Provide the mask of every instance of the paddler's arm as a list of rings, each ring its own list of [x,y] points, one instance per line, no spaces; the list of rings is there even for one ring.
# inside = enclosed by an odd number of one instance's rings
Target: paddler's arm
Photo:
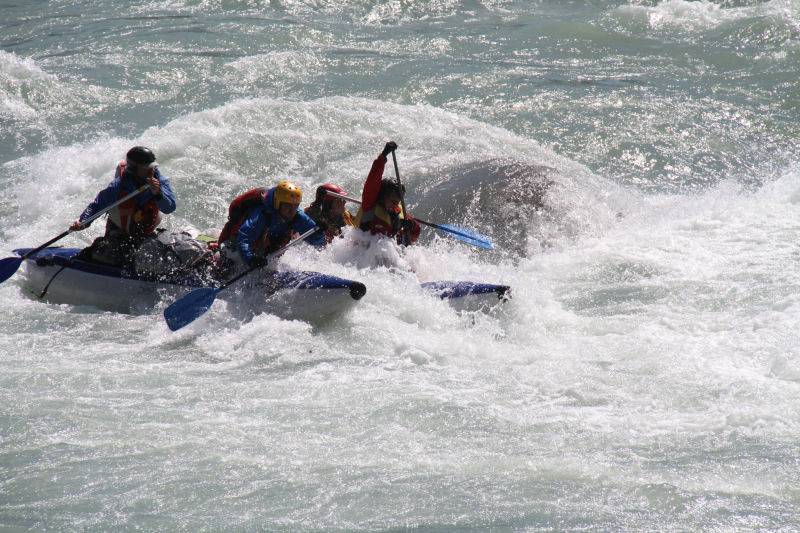
[[[85,209],[77,221],[70,226],[70,230],[75,231],[79,231],[88,227],[84,222],[98,212],[101,211],[119,199],[121,190],[121,181],[116,177],[107,187],[99,192],[95,198]]]
[[[249,264],[256,256],[252,249],[256,242],[262,235],[266,227],[266,216],[260,206],[250,211],[238,231],[236,244],[237,250],[242,260],[245,264]]]
[[[317,226],[313,219],[303,212],[299,208],[294,223],[294,231],[300,235]],[[323,231],[319,231],[306,238],[304,242],[315,246],[319,246],[325,243],[325,232],[323,228]],[[327,224],[321,223],[321,227],[327,228]]]
[[[169,214],[175,211],[176,207],[176,202],[174,193],[172,190],[168,179],[161,174],[157,165],[154,169],[154,173],[153,177],[157,180],[157,193],[153,192],[151,186],[151,191],[160,211],[165,214]]]
[[[376,205],[378,196],[380,190],[384,168],[388,158],[382,152],[374,161],[364,185],[362,192],[362,211],[366,212],[374,209]]]
[[[421,231],[421,226],[416,220],[409,216],[407,216],[402,220],[403,231],[409,236],[411,244],[412,243],[418,242]]]

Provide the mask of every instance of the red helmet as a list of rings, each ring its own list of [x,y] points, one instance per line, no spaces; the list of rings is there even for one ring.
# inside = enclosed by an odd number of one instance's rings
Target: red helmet
[[[343,189],[335,185],[329,184],[323,184],[317,188],[316,192],[316,196],[315,200],[320,203],[329,202],[335,200],[336,198],[332,196],[327,195],[327,192],[333,192],[345,196],[349,196],[347,192]]]

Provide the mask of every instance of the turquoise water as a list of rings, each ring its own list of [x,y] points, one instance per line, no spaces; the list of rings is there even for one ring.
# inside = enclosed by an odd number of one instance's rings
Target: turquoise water
[[[177,0],[137,2],[31,2],[0,5],[0,255],[37,245],[62,232],[113,174],[114,166],[134,143],[152,147],[179,200],[167,227],[199,230],[222,225],[229,200],[244,190],[290,178],[309,194],[320,183],[333,182],[356,194],[382,144],[394,139],[411,211],[426,220],[467,226],[492,236],[499,247],[492,255],[426,231],[424,243],[404,256],[424,279],[462,279],[510,284],[515,298],[495,312],[462,314],[416,290],[416,278],[383,268],[361,269],[346,246],[295,250],[281,261],[288,267],[321,271],[365,282],[369,292],[354,310],[324,323],[293,322],[268,313],[244,321],[222,302],[180,333],[169,332],[158,309],[131,315],[40,302],[24,295],[21,273],[0,286],[0,528],[12,530],[519,531],[794,531],[798,529],[800,403],[798,239],[800,230],[800,81],[800,3],[791,0],[749,1],[516,2],[499,0],[214,2]],[[64,246],[85,246],[102,230],[100,225],[62,240]]]

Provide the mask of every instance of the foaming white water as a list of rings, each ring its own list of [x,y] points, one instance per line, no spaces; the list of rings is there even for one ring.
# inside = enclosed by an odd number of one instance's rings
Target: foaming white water
[[[52,88],[57,80],[54,76],[47,74],[38,67],[33,60],[20,58],[12,53],[0,51],[0,99],[0,112],[4,117],[21,119],[34,117],[37,113],[37,108],[42,103],[36,101],[42,89]]]
[[[402,149],[397,155],[412,207],[416,196],[431,193],[441,181],[438,171],[445,167],[501,157],[530,161],[560,170],[561,176],[553,188],[551,207],[559,212],[563,223],[571,218],[580,217],[572,222],[582,233],[610,223],[625,206],[625,197],[608,192],[616,188],[588,171],[529,140],[491,126],[429,106],[406,106],[365,99],[332,97],[306,102],[281,99],[241,99],[211,110],[190,114],[160,126],[150,128],[135,140],[102,136],[91,142],[55,148],[4,165],[10,175],[32,186],[14,189],[20,213],[26,213],[27,225],[8,224],[9,246],[29,246],[30,239],[45,240],[55,227],[68,225],[94,197],[90,191],[99,190],[112,179],[114,167],[133,143],[153,146],[163,173],[168,177],[179,198],[178,211],[165,222],[174,229],[220,227],[225,221],[228,202],[242,191],[287,179],[298,183],[309,195],[320,183],[335,183],[357,194],[373,160],[387,140],[396,140]],[[46,188],[63,200],[55,204],[36,192]],[[592,217],[579,213],[585,209],[595,211]],[[481,225],[480,213],[474,213],[474,223]],[[85,232],[75,238],[87,240],[89,234]],[[393,176],[393,169],[387,168],[387,176]]]
[[[502,256],[488,264],[465,245],[444,238],[405,253],[405,260],[434,276],[510,283],[515,297],[495,313],[460,313],[418,290],[416,275],[379,268],[362,269],[342,258],[341,242],[321,252],[298,247],[283,258],[283,266],[313,269],[364,281],[369,292],[353,311],[324,325],[287,321],[266,313],[241,323],[221,301],[199,320],[178,333],[169,332],[158,313],[132,317],[40,303],[22,298],[13,283],[2,284],[2,298],[14,311],[0,338],[7,355],[2,389],[9,419],[29,420],[34,409],[40,425],[26,426],[4,443],[13,460],[15,502],[37,498],[24,470],[27,448],[46,452],[35,468],[43,477],[57,475],[75,507],[99,501],[125,523],[140,520],[137,508],[159,507],[153,523],[201,524],[188,510],[219,493],[231,501],[226,511],[218,510],[210,526],[252,527],[257,520],[320,526],[355,522],[379,529],[407,521],[437,522],[461,505],[499,509],[491,520],[511,520],[535,500],[508,501],[508,491],[555,491],[567,509],[604,494],[622,502],[649,501],[646,517],[618,519],[637,530],[678,506],[735,506],[739,511],[764,498],[779,509],[796,501],[795,477],[786,454],[799,429],[797,377],[800,359],[794,340],[800,314],[795,294],[797,261],[793,254],[800,218],[800,174],[793,170],[756,193],[747,194],[728,184],[698,196],[643,197],[621,219],[579,239],[530,257]],[[395,508],[409,490],[432,494],[430,507]],[[729,469],[731,453],[770,458],[741,472]],[[22,403],[11,401],[22,382],[28,387]],[[89,515],[76,513],[70,524],[88,524]],[[300,492],[304,504],[282,505]]]
[[[691,2],[683,0],[665,0],[654,6],[626,6],[617,8],[617,12],[630,15],[636,19],[640,19],[653,29],[661,29],[673,27],[681,27],[688,30],[707,29],[718,25],[735,17],[730,9],[726,10],[715,4],[706,0],[695,1]]]
[[[782,441],[798,428],[797,410],[788,404],[797,397],[796,379],[800,356],[793,339],[800,315],[796,293],[798,260],[794,251],[800,219],[796,198],[800,175],[792,171],[777,182],[754,195],[741,194],[736,187],[723,186],[698,198],[668,197],[658,199],[605,236],[584,241],[573,249],[539,258],[540,272],[558,301],[575,314],[569,336],[579,335],[580,354],[565,354],[610,369],[606,373],[588,369],[585,378],[601,390],[613,384],[608,401],[614,402],[619,388],[625,389],[628,403],[643,402],[642,409],[648,412],[631,427],[630,420],[618,422],[628,430],[649,439],[669,426],[681,432],[703,432],[706,427],[722,435],[769,433]],[[558,342],[559,335],[540,337],[539,342]]]
[[[751,6],[725,7],[707,0],[692,1],[680,0],[664,0],[653,6],[635,5],[620,6],[613,10],[616,14],[631,18],[631,22],[643,24],[654,30],[673,30],[677,29],[691,32],[706,31],[727,23],[749,19],[768,17],[787,22],[796,22],[799,15],[796,3],[791,0],[772,0],[765,2],[759,2]]]

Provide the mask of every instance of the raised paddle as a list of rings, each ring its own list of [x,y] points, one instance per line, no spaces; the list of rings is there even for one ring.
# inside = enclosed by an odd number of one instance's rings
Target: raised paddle
[[[252,272],[265,266],[266,263],[251,267],[216,287],[207,287],[196,289],[180,298],[165,309],[163,314],[170,330],[175,331],[187,325],[197,319],[211,307],[218,293],[228,287],[236,281]],[[314,227],[288,243],[265,258],[267,262],[271,259],[281,254],[290,247],[302,241],[320,229],[319,227]]]
[[[469,244],[487,249],[494,250],[490,237],[466,228],[447,224],[436,224],[425,221],[415,217],[414,218],[417,222],[437,229],[450,236]],[[359,204],[362,204],[361,200],[357,199],[330,191],[326,191],[326,195]]]
[[[20,257],[10,257],[0,260],[0,284],[11,277],[17,271],[23,260],[36,254],[49,246],[59,240],[73,232],[72,228],[64,232]],[[147,189],[150,185],[143,185],[143,186],[103,209],[83,222],[84,227],[113,208],[130,199]]]
[[[402,186],[396,157],[395,150],[392,150],[392,154],[394,167],[395,171],[398,190],[400,197],[402,212],[405,221],[408,216],[404,200],[404,187]],[[410,235],[406,235],[408,234],[404,230],[402,240],[403,238],[403,244],[407,244],[406,239],[410,239]]]

